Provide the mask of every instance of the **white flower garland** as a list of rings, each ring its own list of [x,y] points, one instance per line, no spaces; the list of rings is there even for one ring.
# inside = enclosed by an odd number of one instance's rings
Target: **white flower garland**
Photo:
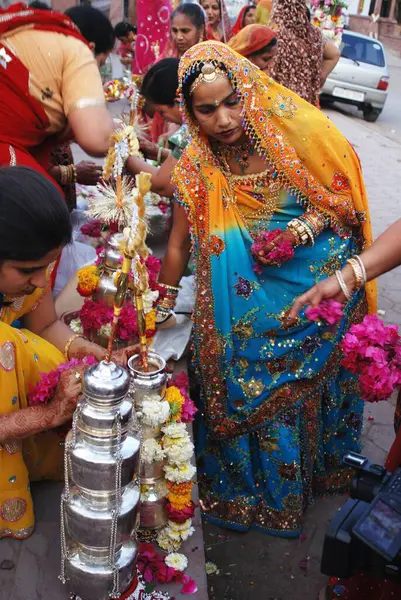
[[[156,427],[166,422],[169,417],[170,411],[169,405],[167,401],[156,401],[149,398],[149,399],[145,396],[142,404],[141,409],[137,414],[142,424],[152,427]]]
[[[162,461],[165,457],[165,453],[163,449],[157,441],[157,440],[150,438],[144,441],[142,446],[141,455],[141,459],[148,465],[154,462]]]
[[[189,435],[186,423],[173,421],[171,419],[176,418],[170,409],[170,403],[166,400],[162,400],[158,397],[145,396],[140,409],[137,414],[141,424],[153,427],[157,427],[164,423],[162,430],[162,436],[160,440],[154,438],[145,440],[142,445],[141,457],[147,465],[166,459],[164,470],[166,480],[174,484],[181,484],[190,482],[196,474],[196,469],[192,462],[194,451],[194,446]],[[159,532],[157,539],[158,545],[173,556],[172,561],[177,560],[183,565],[182,559],[176,559],[176,553],[184,542],[194,533],[191,517],[183,523],[179,523],[169,520],[166,527]],[[178,567],[173,566],[179,571]]]

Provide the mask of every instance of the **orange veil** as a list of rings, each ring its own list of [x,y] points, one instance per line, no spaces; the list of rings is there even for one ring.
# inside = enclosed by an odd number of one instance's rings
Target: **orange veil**
[[[261,50],[269,44],[277,35],[273,30],[264,25],[252,24],[243,28],[235,35],[231,39],[228,44],[232,49],[243,56],[247,57]]]
[[[179,82],[181,93],[183,83],[198,65],[208,62],[224,65],[243,102],[245,127],[249,137],[253,139],[258,152],[274,165],[288,188],[297,196],[301,204],[313,206],[328,218],[333,229],[343,237],[354,235],[365,247],[372,242],[371,224],[368,203],[360,162],[352,146],[326,116],[319,110],[286,88],[278,84],[246,59],[224,44],[210,41],[196,45],[185,53],[181,60],[179,70]],[[199,169],[208,168],[214,159],[208,142],[199,135],[199,128],[184,103],[182,107],[192,140],[180,161],[187,161],[189,153],[211,158],[207,160],[199,162]],[[174,177],[179,195],[189,207],[194,203],[190,191],[186,188],[185,183]],[[366,286],[370,310],[374,313],[376,304],[375,282]]]

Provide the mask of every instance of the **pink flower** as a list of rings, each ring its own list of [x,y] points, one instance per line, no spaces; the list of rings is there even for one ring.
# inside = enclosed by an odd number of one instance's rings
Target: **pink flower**
[[[281,240],[281,242],[275,246],[271,251],[264,255],[264,258],[268,259],[278,266],[284,261],[292,259],[294,255],[294,249],[291,243],[285,240]],[[283,233],[279,228],[271,231],[263,231],[259,233],[251,247],[251,251],[254,256],[258,256],[260,252],[264,252],[266,247],[270,243]]]
[[[102,229],[103,225],[102,221],[98,219],[94,219],[83,225],[82,225],[80,229],[82,234],[91,237],[96,238],[100,237],[102,233]]]
[[[290,260],[294,257],[294,249],[292,245],[289,241],[281,241],[281,243],[273,248],[265,257],[272,261],[274,264],[279,265],[284,262]]]
[[[358,374],[362,398],[369,402],[375,402],[387,399],[392,393],[397,385],[401,383],[401,347],[400,338],[397,327],[393,325],[386,326],[376,315],[367,315],[359,325],[353,325],[345,336],[341,346],[344,353],[342,365],[354,374]]]
[[[157,258],[156,259],[153,255],[149,255],[146,261],[146,265],[148,270],[149,282],[150,286],[152,290],[158,289],[156,283],[159,275],[161,264],[161,260]]]
[[[100,246],[99,245],[96,249],[96,251],[97,257],[95,262],[95,266],[101,266],[103,262],[105,255],[105,251],[104,247]]]
[[[318,306],[314,307],[310,307],[305,310],[305,314],[309,320],[316,322],[320,320],[324,321],[330,325],[334,325],[341,321],[343,317],[343,313],[342,306],[340,303],[333,300],[323,300]]]
[[[111,322],[113,317],[113,309],[100,302],[96,302],[90,299],[85,299],[84,303],[80,311],[79,316],[84,332],[93,329],[99,330],[104,325]]]
[[[158,206],[160,210],[163,214],[166,214],[169,208],[169,204],[166,203],[162,201],[160,201],[158,205]]]
[[[123,307],[121,312],[118,325],[117,332],[118,337],[122,340],[133,340],[137,336],[138,332],[137,326],[136,313],[135,309],[132,304],[128,303]]]
[[[49,402],[53,398],[57,386],[60,380],[61,374],[65,371],[83,364],[89,366],[94,364],[97,362],[93,356],[88,356],[81,359],[74,359],[60,365],[53,371],[46,373],[42,373],[40,381],[32,388],[28,394],[28,404],[31,406]]]
[[[378,365],[387,366],[388,357],[386,351],[382,348],[375,346],[369,346],[364,353],[365,358],[370,358]]]
[[[263,272],[263,268],[261,264],[257,263],[255,263],[252,267],[252,269],[256,274],[261,275]]]
[[[176,376],[171,379],[168,385],[170,386],[174,386],[180,389],[181,393],[188,393],[189,387],[189,380],[188,375],[184,372],[186,371],[182,371]]]
[[[184,595],[190,595],[195,594],[198,590],[197,586],[195,582],[195,581],[188,576],[184,574],[180,582],[184,584],[180,592]]]
[[[187,396],[185,396],[185,400],[181,410],[181,421],[185,423],[188,423],[193,421],[196,413],[198,410],[192,400]]]
[[[148,543],[140,543],[139,546],[139,554],[137,564],[138,569],[142,575],[146,583],[151,583],[155,579],[155,575],[158,569],[158,563],[162,561],[161,557],[157,554],[152,544]]]

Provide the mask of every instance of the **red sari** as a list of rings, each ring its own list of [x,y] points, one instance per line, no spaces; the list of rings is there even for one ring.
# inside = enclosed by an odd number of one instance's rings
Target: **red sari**
[[[24,65],[1,40],[2,36],[15,29],[27,27],[44,31],[49,31],[77,38],[87,45],[87,41],[83,38],[75,24],[66,16],[55,12],[46,10],[32,9],[21,3],[11,5],[8,9],[0,9],[0,165],[7,166],[23,165],[39,171],[54,182],[47,172],[50,162],[50,152],[57,143],[56,136],[48,134],[49,120],[43,107],[39,101],[29,93],[29,81],[30,73]]]

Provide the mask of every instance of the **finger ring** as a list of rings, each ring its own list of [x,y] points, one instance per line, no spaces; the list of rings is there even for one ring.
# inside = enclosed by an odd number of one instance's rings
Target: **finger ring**
[[[75,373],[75,377],[79,382],[81,379],[81,375],[78,371],[76,372]]]

